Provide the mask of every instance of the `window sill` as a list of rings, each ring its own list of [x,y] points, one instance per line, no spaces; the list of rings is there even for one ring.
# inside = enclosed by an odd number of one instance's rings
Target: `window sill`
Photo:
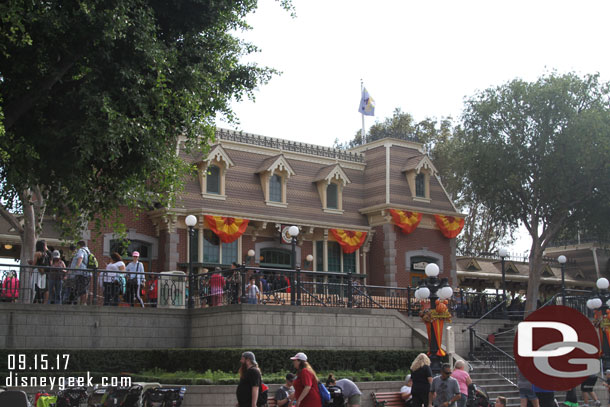
[[[286,203],[270,201],[265,201],[266,205],[269,206],[276,207],[287,208],[288,206],[288,204]]]
[[[336,209],[325,208],[324,207],[323,212],[333,214],[338,214],[342,215],[344,212],[344,210]]]
[[[414,201],[421,202],[430,203],[431,201],[431,199],[430,198],[426,198],[414,196],[415,197],[412,197]]]
[[[226,195],[224,195],[203,193],[201,194],[203,198],[221,200],[226,200]]]

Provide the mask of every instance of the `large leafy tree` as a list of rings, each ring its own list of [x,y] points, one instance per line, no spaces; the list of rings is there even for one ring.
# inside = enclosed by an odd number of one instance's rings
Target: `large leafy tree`
[[[408,113],[396,108],[392,116],[374,124],[366,135],[367,142],[389,137],[401,139],[411,139],[423,143],[437,169],[442,182],[458,209],[467,214],[463,231],[457,238],[457,250],[462,254],[479,254],[496,252],[500,245],[511,243],[514,228],[506,219],[494,219],[488,209],[473,192],[469,182],[463,176],[464,167],[468,165],[460,153],[464,140],[461,136],[462,130],[460,126],[455,126],[451,118],[445,118],[438,120],[431,118],[427,118],[418,122]],[[336,142],[334,146],[342,148],[351,148],[362,144],[361,132],[357,132],[352,140],[342,145]]]
[[[213,121],[218,113],[233,119],[229,101],[251,95],[252,89],[269,79],[274,70],[239,62],[243,55],[256,51],[255,47],[238,39],[233,33],[248,28],[243,18],[257,7],[257,0],[211,2],[203,0],[81,0],[77,1],[9,0],[0,4],[0,111],[3,115],[0,138],[0,215],[19,231],[22,239],[22,260],[31,259],[44,212],[57,214],[67,232],[98,216],[108,214],[120,205],[158,202],[168,205],[188,169],[177,157],[176,150],[179,140],[196,149],[213,136]]]
[[[496,220],[507,220],[514,225],[522,222],[533,239],[529,259],[529,275],[526,310],[534,310],[538,297],[543,251],[561,230],[568,230],[578,223],[591,224],[607,209],[610,200],[610,92],[608,84],[600,81],[598,75],[579,76],[572,73],[561,75],[552,72],[531,83],[517,79],[506,84],[480,92],[467,100],[463,120],[462,146],[460,154],[465,164],[463,173],[472,192]]]

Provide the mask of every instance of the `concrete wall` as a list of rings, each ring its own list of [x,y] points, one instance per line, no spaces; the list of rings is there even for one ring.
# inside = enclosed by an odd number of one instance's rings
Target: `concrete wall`
[[[394,310],[248,305],[238,305],[190,310],[174,309],[72,306],[0,303],[0,347],[4,348],[81,349],[129,348],[138,349],[203,347],[272,348],[365,349],[375,350],[420,349],[426,347],[426,328],[420,318],[406,316]],[[451,325],[455,332],[455,352],[465,357],[468,353],[469,339],[468,332],[461,333],[473,320],[454,319]],[[504,325],[504,321],[483,321],[477,327],[477,332],[484,334],[494,332]]]

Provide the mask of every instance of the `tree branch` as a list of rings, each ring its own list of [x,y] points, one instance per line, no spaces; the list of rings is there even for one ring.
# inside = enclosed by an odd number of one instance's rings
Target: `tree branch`
[[[21,235],[23,234],[24,230],[17,217],[12,213],[7,210],[4,206],[5,205],[0,205],[0,216],[8,222],[12,228],[14,228]]]

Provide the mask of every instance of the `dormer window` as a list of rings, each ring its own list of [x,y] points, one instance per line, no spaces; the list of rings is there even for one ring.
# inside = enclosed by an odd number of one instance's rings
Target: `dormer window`
[[[425,202],[430,202],[430,180],[437,172],[431,161],[427,155],[422,154],[408,159],[402,171],[405,173],[407,181],[413,200]]]
[[[206,181],[206,194],[215,194],[220,195],[221,175],[221,171],[218,165],[210,165],[207,170]]]
[[[283,184],[282,175],[275,174],[270,177],[269,184],[269,201],[276,202],[282,202],[282,182]]]
[[[416,197],[425,198],[426,198],[426,190],[425,175],[422,173],[420,173],[416,175],[415,179],[415,183]]]
[[[322,206],[323,211],[328,213],[343,214],[343,209],[342,203],[343,201],[343,190],[346,185],[351,182],[345,172],[339,164],[334,164],[321,169],[314,180],[317,186]]]
[[[338,186],[336,183],[332,182],[327,186],[326,196],[327,202],[327,208],[330,209],[339,209],[338,206]]]
[[[225,176],[227,169],[235,165],[224,149],[220,145],[216,145],[212,150],[206,159],[197,163],[198,169],[198,174],[202,197],[206,198],[226,200],[225,189]]]
[[[279,155],[266,159],[261,165],[256,172],[260,176],[261,186],[263,192],[265,203],[270,206],[287,207],[287,182],[290,177],[296,174],[283,155]]]

